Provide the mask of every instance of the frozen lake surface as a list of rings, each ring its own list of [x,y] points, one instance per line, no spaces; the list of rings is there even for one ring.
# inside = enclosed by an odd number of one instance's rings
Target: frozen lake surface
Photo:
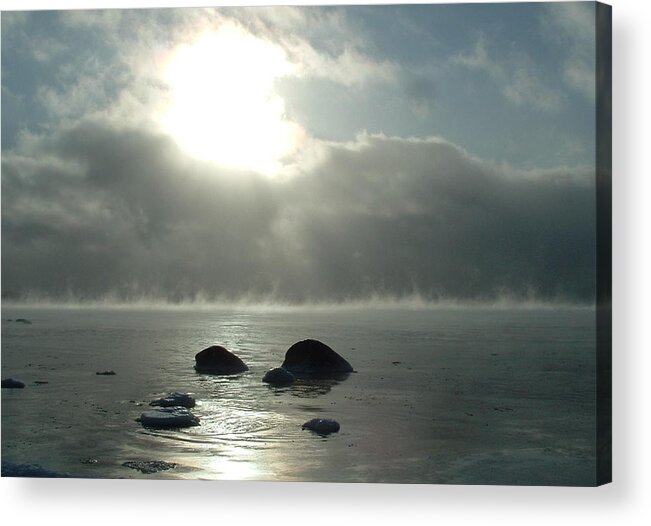
[[[593,309],[288,309],[33,309],[2,306],[2,378],[13,377],[26,383],[25,389],[2,389],[2,460],[80,476],[112,478],[235,479],[351,482],[570,485],[595,484],[595,314]],[[318,338],[347,359],[357,371],[343,380],[304,380],[278,388],[261,382],[265,371],[282,363],[285,351],[298,340]],[[191,393],[198,401],[192,412],[202,420],[200,426],[179,430],[145,430],[135,419],[149,408],[148,402],[174,391]],[[250,371],[234,376],[212,376],[194,372],[194,354],[213,344],[223,345],[244,360]],[[340,422],[340,431],[324,438],[300,427],[311,418],[329,418]],[[128,467],[143,461],[158,461],[164,469],[144,472]],[[32,324],[5,321],[26,317]],[[117,374],[102,376],[94,373],[110,370]]]

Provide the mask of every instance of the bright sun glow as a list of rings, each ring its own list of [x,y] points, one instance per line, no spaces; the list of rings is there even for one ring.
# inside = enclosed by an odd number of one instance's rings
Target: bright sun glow
[[[292,67],[281,48],[256,37],[234,25],[225,25],[216,31],[200,35],[192,44],[179,47],[172,56],[165,72],[165,80],[171,89],[169,106],[162,119],[166,130],[188,154],[201,159],[213,161],[226,166],[242,169],[250,169],[269,174],[277,173],[282,159],[296,149],[301,127],[285,118],[284,101],[273,92],[275,80],[291,72]]]

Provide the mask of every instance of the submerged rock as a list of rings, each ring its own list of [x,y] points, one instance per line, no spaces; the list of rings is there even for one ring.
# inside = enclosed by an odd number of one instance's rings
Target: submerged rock
[[[169,394],[165,397],[155,400],[149,403],[150,406],[169,407],[180,407],[191,408],[195,406],[195,400],[190,394],[174,392]]]
[[[163,461],[127,461],[122,464],[122,466],[127,467],[131,469],[137,470],[145,474],[152,474],[157,472],[172,469],[178,465],[174,463],[170,463]]]
[[[199,372],[211,374],[235,374],[247,371],[248,367],[241,359],[231,352],[221,346],[212,346],[199,352],[195,357],[195,369]]]
[[[291,346],[287,352],[281,367],[295,374],[326,374],[349,373],[353,371],[352,365],[327,345],[317,340],[307,339],[298,342]]]
[[[19,318],[14,321],[17,323],[29,324],[33,323],[29,320],[24,318]]]
[[[262,380],[263,382],[276,385],[289,384],[295,381],[295,376],[289,371],[281,367],[277,367],[279,368],[274,368],[267,371]]]
[[[138,420],[144,427],[159,428],[181,428],[195,426],[199,425],[199,418],[197,417],[186,408],[180,407],[170,407],[144,412]]]
[[[12,378],[9,378],[1,380],[1,388],[23,388],[26,386],[23,382],[16,380]]]
[[[111,375],[116,375],[115,371],[111,370],[109,370],[105,371],[97,372],[94,374],[99,375],[106,375],[110,376]]]
[[[316,418],[306,422],[302,425],[302,429],[308,429],[322,435],[324,435],[340,431],[340,424],[334,420],[328,419],[322,419]]]

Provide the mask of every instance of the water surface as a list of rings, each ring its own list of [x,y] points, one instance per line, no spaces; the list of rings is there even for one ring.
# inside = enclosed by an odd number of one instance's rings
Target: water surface
[[[350,482],[594,485],[595,479],[595,318],[593,309],[250,309],[157,310],[117,309],[33,309],[2,307],[2,378],[13,377],[26,383],[25,390],[2,389],[2,459],[81,476],[135,478],[236,479]],[[344,380],[301,381],[278,389],[260,382],[265,370],[280,364],[289,345],[304,338],[321,339],[346,358],[357,371]],[[175,390],[193,393],[199,403],[194,410],[202,425],[184,430],[149,431],[135,421],[153,399]],[[224,377],[197,374],[193,369],[195,353],[212,344],[225,345],[250,366],[248,373]],[[300,427],[302,423],[314,417],[335,418],[341,425],[341,432],[324,438]],[[161,460],[177,464],[176,468],[147,475],[123,466],[124,461]],[[20,317],[31,319],[31,326],[5,321]],[[116,376],[96,376],[95,371],[115,370]]]

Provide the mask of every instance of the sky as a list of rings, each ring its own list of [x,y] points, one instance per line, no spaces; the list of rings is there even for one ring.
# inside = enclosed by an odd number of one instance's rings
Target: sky
[[[511,300],[591,303],[595,296],[595,10],[592,2],[556,3],[241,8],[2,12],[2,293],[4,299],[94,300],[340,302],[382,298],[467,301]]]

